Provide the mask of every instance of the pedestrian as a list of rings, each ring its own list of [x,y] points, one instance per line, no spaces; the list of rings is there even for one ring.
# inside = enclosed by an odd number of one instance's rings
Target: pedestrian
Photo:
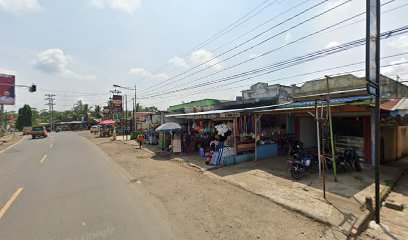
[[[142,148],[142,144],[144,140],[144,135],[140,134],[138,136],[139,148],[141,149]]]

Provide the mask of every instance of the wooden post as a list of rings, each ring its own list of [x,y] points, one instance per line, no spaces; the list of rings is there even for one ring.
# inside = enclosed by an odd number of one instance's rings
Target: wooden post
[[[323,155],[322,168],[321,166],[322,170],[323,184],[323,196],[325,200],[326,198],[326,190],[325,181],[326,181],[325,177],[326,165],[325,148],[325,136],[324,132],[325,124],[326,123],[322,122],[321,130],[322,144],[322,157]],[[323,120],[323,101],[322,103],[321,114],[321,118],[319,119]]]
[[[317,138],[318,153],[319,171],[319,175],[320,177],[322,172],[321,166],[322,162],[321,161],[321,157],[320,140],[320,128],[318,112],[317,105],[317,100],[315,100],[315,118],[316,122]]]
[[[329,76],[326,76],[327,94],[327,103],[328,111],[329,125],[330,137],[331,145],[332,157],[333,169],[334,177],[334,181],[337,182],[336,167],[336,160],[335,155],[334,142],[332,126],[331,105],[330,107],[330,97],[329,80]]]
[[[238,155],[237,154],[237,150],[236,135],[236,126],[237,128],[236,121],[236,117],[234,117],[233,122],[233,142],[234,156]]]
[[[257,156],[258,158],[257,153],[257,123],[258,121],[257,116],[258,115],[254,114],[255,124],[255,161],[257,161]]]

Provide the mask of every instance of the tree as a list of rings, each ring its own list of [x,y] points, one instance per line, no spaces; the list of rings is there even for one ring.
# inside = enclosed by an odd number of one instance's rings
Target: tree
[[[152,107],[145,107],[144,110],[146,112],[157,112],[158,110],[158,108],[154,106],[150,106]]]
[[[16,123],[16,128],[20,131],[26,126],[32,126],[32,111],[30,106],[26,104],[21,108],[19,109],[18,113],[18,117]]]
[[[101,109],[99,105],[95,105],[94,109],[91,113],[91,115],[93,118],[97,118],[98,119],[102,118],[102,116]]]

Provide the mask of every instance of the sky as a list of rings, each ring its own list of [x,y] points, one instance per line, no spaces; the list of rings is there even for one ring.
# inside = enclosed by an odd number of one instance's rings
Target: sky
[[[258,82],[276,83],[290,85],[322,77],[326,74],[334,74],[362,68],[364,64],[297,77],[288,77],[323,69],[363,61],[365,57],[364,46],[359,47],[322,58],[249,79],[238,78],[233,81],[220,81],[223,78],[303,55],[311,52],[336,46],[365,37],[365,14],[299,42],[294,41],[365,11],[365,1],[357,0],[196,0],[42,0],[0,0],[0,73],[16,75],[16,84],[27,85],[36,84],[38,91],[30,94],[26,88],[16,88],[16,105],[4,107],[7,111],[16,110],[26,104],[41,110],[47,108],[44,94],[55,94],[55,110],[68,110],[79,100],[92,105],[105,105],[115,84],[130,88],[137,87],[137,102],[144,106],[156,106],[163,111],[170,105],[206,98],[233,100],[245,89]],[[404,0],[383,0],[381,30],[386,31],[401,27],[408,23],[408,3]],[[408,52],[408,35],[391,36],[381,42],[381,57]],[[408,65],[399,65],[381,69],[382,73],[394,78],[398,75],[408,80]],[[382,65],[407,62],[408,54],[382,60]],[[133,97],[133,91],[122,89],[122,93]]]

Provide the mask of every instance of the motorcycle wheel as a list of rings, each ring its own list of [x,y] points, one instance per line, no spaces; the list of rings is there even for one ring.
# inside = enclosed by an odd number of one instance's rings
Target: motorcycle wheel
[[[319,171],[319,166],[318,161],[314,160],[312,160],[310,168],[310,172],[313,173],[315,173]]]
[[[345,163],[341,160],[336,162],[336,167],[337,173],[342,173],[346,172],[346,168],[347,168]]]
[[[360,163],[358,159],[356,159],[354,163],[354,166],[357,171],[362,171],[362,168]]]
[[[298,179],[302,178],[304,173],[302,169],[302,166],[299,164],[295,164],[297,163],[293,164],[292,165],[290,170],[291,172],[291,174],[294,179]]]

